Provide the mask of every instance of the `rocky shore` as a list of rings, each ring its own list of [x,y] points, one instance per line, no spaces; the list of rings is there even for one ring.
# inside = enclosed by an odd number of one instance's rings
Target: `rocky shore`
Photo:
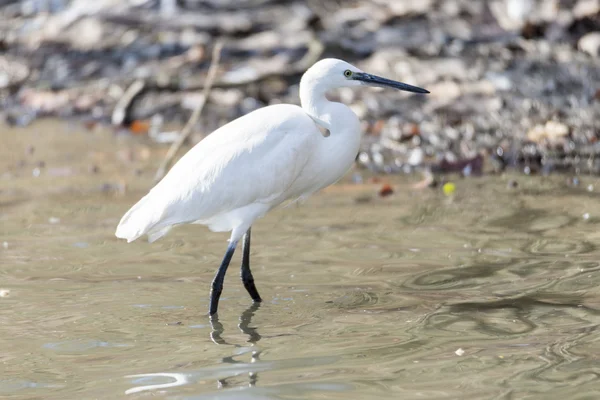
[[[0,0],[0,112],[6,124],[24,126],[41,117],[75,118],[90,127],[96,124],[111,124],[121,131],[148,136],[147,140],[172,143],[201,99],[215,41],[224,42],[216,75],[206,106],[194,127],[190,142],[196,142],[224,123],[259,107],[280,102],[298,103],[298,82],[305,69],[321,57],[338,57],[354,63],[364,70],[427,88],[432,94],[426,97],[379,90],[341,90],[333,95],[352,107],[364,122],[365,141],[357,162],[364,167],[382,173],[407,173],[424,169],[435,173],[456,172],[466,175],[516,168],[525,173],[600,173],[600,0],[501,0],[485,2],[462,0],[424,0],[419,2],[392,0],[355,1],[229,0],[130,1]]]

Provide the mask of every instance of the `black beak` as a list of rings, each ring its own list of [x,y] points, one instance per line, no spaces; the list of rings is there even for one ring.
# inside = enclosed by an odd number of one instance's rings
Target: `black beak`
[[[374,75],[366,73],[359,73],[355,72],[352,76],[352,79],[360,81],[367,85],[379,87],[387,87],[409,92],[416,93],[426,94],[430,93],[428,90],[414,86],[404,83],[395,81]]]

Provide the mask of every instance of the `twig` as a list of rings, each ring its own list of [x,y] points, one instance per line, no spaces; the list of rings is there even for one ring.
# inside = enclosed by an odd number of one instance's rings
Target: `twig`
[[[146,82],[142,80],[136,80],[129,86],[121,97],[116,104],[113,111],[111,119],[113,125],[117,126],[126,123],[130,123],[130,115],[134,100],[140,95],[146,86]]]
[[[423,180],[420,181],[412,185],[412,188],[416,190],[421,190],[431,186],[435,181],[435,178],[433,174],[429,168],[428,168],[423,171],[423,176],[424,176]]]
[[[207,101],[216,75],[223,45],[223,41],[218,40],[213,48],[212,59],[207,74],[207,76],[203,90],[203,95],[198,104],[194,110],[187,123],[182,130],[178,138],[171,146],[155,175],[155,183],[159,181],[164,176],[177,153],[181,147],[185,142],[191,133],[194,125],[196,124]]]

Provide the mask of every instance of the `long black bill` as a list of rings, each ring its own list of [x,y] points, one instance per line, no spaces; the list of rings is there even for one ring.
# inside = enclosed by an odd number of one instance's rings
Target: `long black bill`
[[[381,87],[387,87],[409,92],[425,94],[430,93],[428,90],[418,87],[414,86],[404,83],[395,81],[374,75],[366,73],[356,73],[356,72],[352,75],[352,79],[360,81],[367,85]]]

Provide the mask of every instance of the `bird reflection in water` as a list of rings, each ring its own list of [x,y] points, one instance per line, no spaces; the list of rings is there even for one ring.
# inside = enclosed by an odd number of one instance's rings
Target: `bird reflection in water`
[[[257,328],[250,327],[251,320],[255,313],[260,307],[261,303],[253,303],[253,304],[242,313],[239,318],[240,323],[238,324],[238,328],[249,337],[247,343],[255,344],[263,337],[258,333]],[[212,329],[210,336],[212,341],[216,344],[221,345],[233,345],[239,348],[239,345],[229,343],[222,338],[224,328],[221,322],[219,322],[219,318],[217,314],[210,316],[210,322]]]
[[[162,372],[156,373],[129,375],[125,378],[131,378],[141,382],[146,382],[158,378],[171,378],[173,382],[151,384],[138,386],[126,390],[124,394],[131,394],[146,391],[152,391],[186,385],[196,380],[194,376],[198,373],[179,373]],[[251,352],[251,357],[250,364],[259,361],[260,350],[253,350],[249,347],[229,342],[222,338],[225,331],[223,324],[219,320],[217,315],[213,315],[210,320],[211,328],[210,338],[216,345],[228,345],[243,350],[234,354],[237,356]],[[247,343],[253,345],[263,338],[258,332],[256,327],[251,327],[251,321],[256,312],[260,307],[262,303],[254,303],[240,315],[238,327],[242,332],[248,336]],[[231,356],[222,358],[222,364],[226,365],[239,364],[241,370],[248,369],[248,387],[252,387],[256,385],[258,377],[258,371],[262,369],[261,367],[253,368],[247,368],[248,363],[236,360]],[[240,375],[239,371],[234,368],[230,376],[223,378],[217,378],[217,388],[230,388],[236,385],[228,381]],[[213,367],[209,375],[216,369],[221,369]],[[267,364],[264,369],[270,368]],[[231,370],[228,366],[225,370]]]
[[[251,320],[255,313],[260,307],[261,303],[255,302],[240,315],[238,327],[244,334],[248,335],[249,339],[246,341],[249,343],[254,344],[262,338],[255,327],[250,327]],[[218,315],[216,314],[210,317],[210,321],[212,329],[210,336],[213,343],[221,345],[226,344],[233,345],[225,341],[222,337],[224,331],[224,327],[219,321]],[[259,375],[255,372],[250,371],[248,386],[251,387],[255,386]],[[220,388],[226,388],[231,386],[228,382],[229,378],[217,379],[219,389]],[[259,360],[260,350],[252,351],[251,364]],[[232,356],[222,358],[224,363],[236,364],[242,362],[234,360]],[[236,348],[241,346],[233,344]]]

